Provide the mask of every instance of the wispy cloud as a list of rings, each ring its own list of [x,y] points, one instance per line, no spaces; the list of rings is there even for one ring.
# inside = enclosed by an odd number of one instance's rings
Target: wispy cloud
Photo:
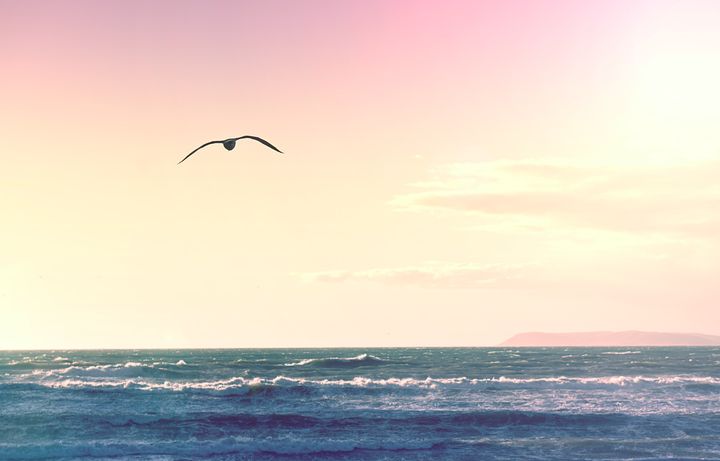
[[[512,280],[522,278],[523,274],[533,264],[515,265],[491,264],[430,262],[421,265],[392,268],[383,268],[355,271],[328,271],[303,274],[303,278],[308,281],[331,283],[336,283],[356,281],[365,282],[377,282],[392,285],[419,286],[429,288],[483,288],[500,286]]]
[[[700,163],[640,165],[613,165],[570,163],[554,160],[501,162],[450,164],[436,171],[432,180],[413,185],[417,191],[393,198],[391,204],[396,208],[415,211],[430,211],[447,210],[478,216],[489,226],[503,223],[518,227],[547,229],[554,228],[580,228],[621,232],[637,232],[695,238],[717,238],[720,221],[720,162],[708,161]]]

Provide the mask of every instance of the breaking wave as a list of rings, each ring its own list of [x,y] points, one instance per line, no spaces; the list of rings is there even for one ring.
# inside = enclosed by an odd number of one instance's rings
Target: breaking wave
[[[368,354],[361,354],[357,356],[346,358],[333,357],[327,358],[316,358],[304,359],[296,362],[286,363],[285,366],[303,366],[332,367],[354,367],[378,365],[390,362]]]
[[[357,388],[390,389],[405,388],[432,389],[493,386],[501,385],[524,387],[567,387],[571,388],[593,386],[618,387],[638,385],[693,385],[720,386],[720,378],[708,376],[617,376],[595,377],[572,377],[518,378],[508,377],[476,378],[460,377],[438,378],[428,377],[423,379],[392,377],[383,379],[358,376],[348,379],[310,379],[280,375],[270,378],[237,376],[226,379],[206,381],[194,380],[171,380],[159,381],[135,376],[122,379],[122,376],[106,377],[102,379],[84,379],[80,377],[65,377],[61,375],[42,376],[38,379],[23,379],[12,384],[28,384],[51,388],[82,389],[133,389],[143,391],[199,391],[252,393],[261,389],[278,388],[303,388],[308,391],[325,388]]]
[[[641,351],[608,351],[606,352],[602,352],[601,355],[624,355],[637,354],[641,354]]]

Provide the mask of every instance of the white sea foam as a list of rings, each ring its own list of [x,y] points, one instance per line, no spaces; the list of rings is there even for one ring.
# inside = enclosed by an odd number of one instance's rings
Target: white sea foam
[[[142,390],[167,390],[174,391],[197,390],[217,391],[240,390],[266,386],[286,387],[291,386],[344,387],[368,388],[373,387],[420,388],[433,389],[450,386],[473,386],[494,384],[513,385],[521,385],[547,384],[560,386],[567,385],[577,385],[582,386],[593,385],[618,387],[632,385],[674,385],[697,384],[720,385],[720,378],[707,376],[703,377],[693,376],[616,376],[594,377],[570,377],[562,376],[538,378],[515,378],[511,377],[473,378],[464,377],[436,378],[428,377],[424,379],[394,377],[383,379],[375,379],[359,376],[349,379],[315,379],[297,378],[280,375],[273,378],[251,378],[238,376],[220,380],[208,381],[157,381],[133,377],[125,379],[82,379],[77,377],[57,379],[49,379],[47,374],[36,380],[30,382],[53,388],[114,387],[130,388]]]
[[[608,351],[606,352],[602,352],[601,355],[620,355],[639,354],[643,352],[639,351]]]
[[[706,377],[690,376],[640,376],[617,376],[595,377],[569,377],[561,376],[557,377],[535,378],[511,378],[503,377],[497,378],[497,382],[518,384],[539,383],[547,383],[566,384],[570,383],[585,384],[615,385],[622,386],[633,384],[647,383],[652,384],[720,384],[720,378],[707,376]]]
[[[156,368],[151,364],[145,364],[138,362],[128,362],[119,364],[91,365],[87,366],[71,365],[63,368],[55,369],[37,369],[32,371],[30,375],[46,378],[59,377],[65,377],[69,376],[90,378],[94,377],[98,378],[109,377],[130,377],[138,375],[139,370]]]
[[[183,360],[182,359],[178,360],[175,364],[177,366],[183,366],[188,364]]]

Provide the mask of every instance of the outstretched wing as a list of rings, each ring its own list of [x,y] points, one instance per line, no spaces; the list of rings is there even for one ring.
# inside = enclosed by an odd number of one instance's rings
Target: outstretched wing
[[[218,140],[214,141],[211,141],[204,144],[194,150],[186,156],[179,162],[177,163],[179,164],[183,162],[192,155],[199,150],[209,145],[217,143],[221,143],[224,141]]]
[[[251,139],[261,143],[270,148],[278,152],[279,153],[284,153],[277,148],[267,141],[259,137],[250,135],[246,135],[240,137],[234,138],[231,139],[237,140],[244,139]]]

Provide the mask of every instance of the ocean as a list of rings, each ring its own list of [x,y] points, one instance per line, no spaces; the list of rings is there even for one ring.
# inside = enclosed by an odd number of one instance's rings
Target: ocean
[[[366,349],[285,349],[26,351],[0,352],[0,459],[5,460],[355,460],[655,460],[659,459],[720,460],[720,348],[416,348]]]

